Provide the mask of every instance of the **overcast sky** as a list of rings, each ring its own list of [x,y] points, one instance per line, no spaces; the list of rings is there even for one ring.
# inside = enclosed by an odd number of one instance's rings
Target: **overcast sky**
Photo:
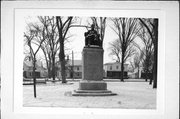
[[[69,30],[69,34],[70,34],[73,36],[68,39],[69,42],[65,44],[65,47],[69,49],[65,51],[67,56],[68,54],[69,56],[69,58],[72,59],[72,50],[74,53],[74,60],[81,60],[82,56],[82,53],[81,55],[84,45],[85,47],[85,40],[84,33],[88,31],[87,30],[85,27],[71,27]],[[113,31],[111,27],[113,26],[112,22],[108,19],[106,27],[104,40],[103,44],[104,54],[104,63],[113,62],[115,62],[115,57],[109,55],[111,51],[110,51],[109,47],[110,47],[109,43],[110,43],[114,40],[118,38],[116,33]],[[26,24],[30,22],[39,22],[39,20],[34,16],[26,16],[28,17],[24,17],[24,29],[26,32]],[[81,17],[81,23],[82,25],[86,25],[92,21],[89,21],[87,17]],[[142,45],[141,40],[138,38],[135,39],[135,40],[138,44]],[[38,57],[44,57],[44,56],[41,50],[38,53]],[[130,63],[128,62],[132,59],[128,59],[130,60],[125,63]],[[36,49],[36,46],[34,46],[34,49]],[[78,25],[78,22],[77,23]]]

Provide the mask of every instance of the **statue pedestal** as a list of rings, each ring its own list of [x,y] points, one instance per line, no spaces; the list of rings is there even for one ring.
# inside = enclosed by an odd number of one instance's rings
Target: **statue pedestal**
[[[84,47],[82,54],[82,80],[95,81],[99,81],[103,80],[103,54],[104,50],[102,48],[98,47]]]
[[[103,54],[104,50],[100,47],[93,46],[91,47],[84,47],[82,54],[82,81],[79,82],[79,87],[77,91],[76,89],[72,95],[75,96],[101,96],[116,95],[107,89],[107,83],[103,81]]]

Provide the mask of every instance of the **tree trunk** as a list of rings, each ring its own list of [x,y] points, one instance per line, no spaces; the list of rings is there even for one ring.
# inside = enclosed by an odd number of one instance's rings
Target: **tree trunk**
[[[46,62],[47,70],[48,71],[47,74],[49,76],[45,77],[48,78],[46,77],[50,78],[50,73],[49,64],[48,60],[47,55],[44,49],[42,47],[42,50],[44,54]]]
[[[51,78],[51,69],[49,64],[48,69],[48,78]]]
[[[152,85],[152,81],[153,81],[152,77],[149,72],[148,70],[149,75],[148,73],[149,85]]]
[[[151,86],[152,83],[152,79],[153,81],[152,77],[150,77],[150,81],[149,83]]]
[[[50,54],[48,54],[49,61],[48,62],[48,78],[52,78],[52,58]]]
[[[121,81],[124,81],[124,52],[122,50],[122,54],[121,65]]]
[[[146,77],[145,81],[147,82],[148,78],[148,71],[146,69],[145,73]]]
[[[60,43],[60,51],[59,56],[61,68],[61,71],[62,83],[66,83],[66,76],[65,65],[65,61],[64,48],[64,44],[61,40]]]
[[[140,78],[139,75],[139,65],[138,68],[138,80]]]
[[[157,68],[158,58],[157,60],[158,52],[158,19],[155,19],[154,23],[155,21],[154,28],[155,26],[154,31],[155,35],[154,33],[155,36],[154,43],[154,60],[153,75],[153,88],[157,88]]]
[[[48,76],[46,77],[50,78],[50,70],[48,60],[46,60],[47,70],[48,71],[47,74]]]
[[[52,56],[52,76],[54,82],[55,80],[55,58],[56,57]]]
[[[36,59],[34,59],[33,62],[33,80],[34,92],[34,96],[36,99],[36,74],[35,76],[36,64],[35,66],[36,62]]]

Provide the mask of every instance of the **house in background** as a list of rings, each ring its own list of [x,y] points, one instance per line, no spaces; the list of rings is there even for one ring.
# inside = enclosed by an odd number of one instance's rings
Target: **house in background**
[[[69,62],[68,65],[69,63],[68,67],[69,71],[67,75],[68,78],[82,78],[82,61],[80,60],[72,60],[74,61],[70,60],[67,62]]]
[[[120,79],[122,74],[121,73],[121,63],[117,62],[112,62],[114,63],[108,63],[104,64],[104,78],[112,78],[117,79],[115,78]],[[128,74],[127,76],[128,72],[128,64],[124,64],[124,78],[128,78]]]
[[[77,60],[71,61],[73,60],[68,60],[66,64],[66,77],[69,78],[81,79],[82,77],[82,60]],[[114,78],[120,79],[121,75],[121,63],[115,62],[111,63],[108,63],[104,64],[104,75],[103,73],[105,79],[106,78],[111,78],[114,79],[112,78],[116,79]],[[128,78],[128,72],[129,72],[128,68],[128,64],[124,64],[124,78]],[[57,72],[57,76],[60,80],[61,78],[61,74],[59,69]]]
[[[74,79],[82,78],[82,61],[80,60],[75,60],[71,61],[73,60],[68,60],[66,64],[66,78],[76,78]],[[58,65],[59,69],[56,73],[58,78],[61,79],[61,69],[60,71],[61,67],[60,69],[60,64]]]
[[[33,76],[33,65],[32,61],[30,57],[27,58],[29,59],[24,60],[23,65],[23,77],[26,78],[32,78]],[[43,67],[43,66],[42,62],[38,61],[36,63],[36,67],[35,74],[36,78],[40,78],[47,77],[47,69]]]

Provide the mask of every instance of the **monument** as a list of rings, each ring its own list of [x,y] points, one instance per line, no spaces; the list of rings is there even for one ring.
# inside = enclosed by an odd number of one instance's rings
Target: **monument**
[[[84,34],[85,36],[85,47],[83,48],[82,55],[82,79],[79,83],[79,88],[73,92],[72,96],[106,96],[115,95],[117,94],[110,92],[112,91],[107,90],[107,84],[104,80],[103,82],[103,55],[104,51],[102,47],[102,41],[100,40],[100,36],[94,28],[94,25],[92,25],[90,30]]]

